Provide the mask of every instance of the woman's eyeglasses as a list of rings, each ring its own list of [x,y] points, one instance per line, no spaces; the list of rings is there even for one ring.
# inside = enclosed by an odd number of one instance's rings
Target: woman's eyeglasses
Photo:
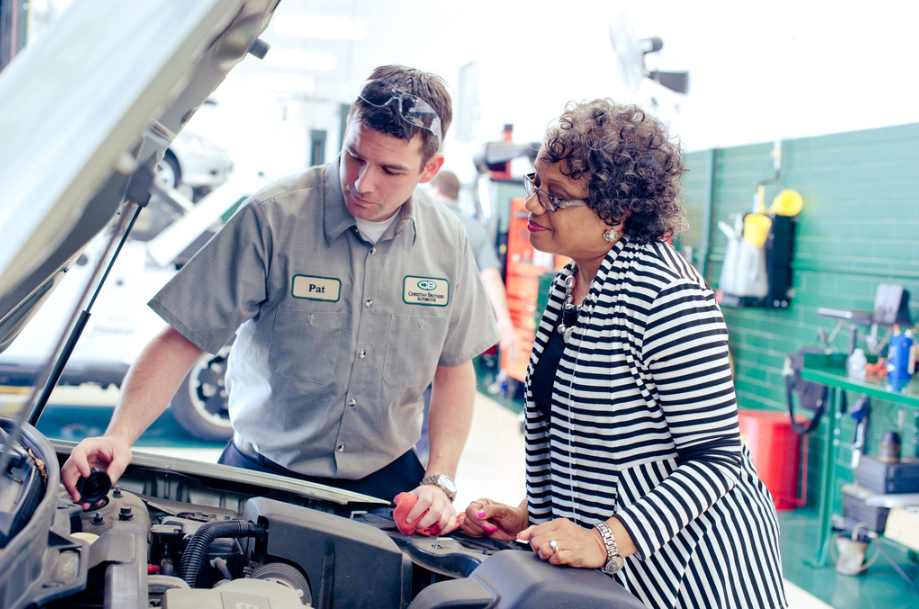
[[[375,107],[385,107],[395,100],[399,103],[399,114],[407,122],[417,127],[425,129],[433,133],[437,137],[438,142],[442,142],[442,136],[441,120],[432,106],[419,97],[401,90],[389,83],[379,80],[365,82],[359,95],[360,99]]]
[[[562,200],[542,189],[537,185],[538,175],[534,172],[524,175],[524,188],[528,199],[535,193],[538,201],[542,207],[551,212],[556,212],[558,209],[588,205],[587,201],[582,199]]]

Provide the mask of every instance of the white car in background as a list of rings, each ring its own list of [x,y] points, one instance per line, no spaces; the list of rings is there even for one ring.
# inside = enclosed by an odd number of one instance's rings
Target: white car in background
[[[233,170],[233,162],[226,150],[210,139],[202,135],[187,132],[183,130],[175,138],[166,150],[163,159],[156,165],[156,179],[160,185],[174,189],[188,199],[196,201],[227,180]]]

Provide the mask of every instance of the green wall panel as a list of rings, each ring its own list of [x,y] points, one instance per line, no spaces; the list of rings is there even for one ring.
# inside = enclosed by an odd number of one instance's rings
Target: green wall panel
[[[830,336],[837,322],[816,315],[817,307],[871,310],[879,283],[899,283],[919,299],[919,123],[870,130],[783,141],[779,180],[775,181],[772,142],[685,154],[684,198],[691,229],[679,242],[693,247],[695,261],[713,287],[717,288],[728,240],[717,227],[719,220],[733,226],[735,215],[753,211],[757,184],[764,181],[766,208],[783,188],[793,188],[803,196],[804,207],[797,219],[794,249],[791,305],[785,310],[724,307],[740,408],[785,409],[787,405],[782,367],[788,353],[819,344],[818,329]],[[873,401],[868,438],[868,454],[874,454],[883,431],[901,429],[904,457],[917,454],[917,410],[902,411],[890,402]],[[833,453],[840,472],[836,487],[853,480],[850,464],[853,427],[851,417],[842,415]],[[825,421],[809,438],[809,499],[816,500],[826,429]],[[849,328],[840,329],[830,347],[844,353],[848,348]],[[919,319],[919,303],[914,300],[909,308],[914,321]],[[859,347],[866,347],[863,338],[870,328],[859,328]],[[850,404],[860,396],[850,395]]]

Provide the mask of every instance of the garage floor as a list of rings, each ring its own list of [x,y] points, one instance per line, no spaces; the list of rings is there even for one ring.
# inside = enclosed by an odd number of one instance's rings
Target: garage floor
[[[831,566],[816,570],[803,563],[815,553],[817,515],[813,509],[804,508],[779,514],[782,533],[781,542],[787,593],[791,609],[866,609],[905,609],[919,606],[919,597],[882,557],[863,575],[856,577],[837,574]],[[523,441],[518,416],[522,405],[517,398],[489,394],[487,389],[494,377],[485,372],[480,375],[472,429],[457,477],[459,488],[457,506],[464,506],[473,499],[485,497],[516,504],[525,492],[523,468]],[[110,400],[104,397],[86,397],[77,392],[61,395],[46,411],[39,423],[39,428],[46,436],[77,441],[83,437],[102,433],[112,412]],[[215,461],[223,446],[201,442],[189,436],[168,414],[157,421],[137,443],[136,449],[162,454],[211,462]],[[915,581],[919,581],[919,565],[909,562],[904,552],[887,543],[884,547]],[[90,406],[93,401],[104,405]],[[63,402],[74,402],[81,405],[70,405]],[[0,395],[0,413],[3,400]]]

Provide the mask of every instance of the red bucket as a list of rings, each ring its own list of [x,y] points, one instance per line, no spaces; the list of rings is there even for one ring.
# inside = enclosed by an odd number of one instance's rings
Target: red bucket
[[[806,450],[807,442],[803,442],[805,446],[805,472],[799,496],[799,482],[801,467],[802,437],[793,431],[788,413],[780,411],[752,410],[739,410],[739,425],[741,437],[749,450],[760,478],[772,495],[776,510],[789,510],[804,505],[806,501]]]

